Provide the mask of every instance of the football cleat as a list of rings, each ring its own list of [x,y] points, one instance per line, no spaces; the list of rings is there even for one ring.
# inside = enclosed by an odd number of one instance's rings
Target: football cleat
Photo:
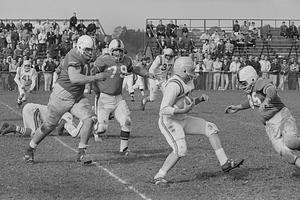
[[[123,156],[129,156],[130,154],[130,149],[129,151],[128,147],[125,147],[121,152],[120,150],[120,155]]]
[[[168,186],[168,181],[162,177],[160,177],[155,179],[154,180],[154,184],[160,186]]]
[[[28,147],[25,151],[24,159],[26,163],[34,163],[34,153],[35,149],[30,147]]]
[[[2,131],[6,129],[8,126],[9,128],[9,123],[5,122],[4,122],[1,127],[0,131],[0,135],[2,135]]]
[[[86,154],[86,149],[84,148],[79,148],[77,155],[77,162],[81,162],[84,165],[89,165],[93,164],[93,161],[90,156]]]
[[[226,163],[221,166],[223,172],[227,172],[231,171],[231,170],[236,168],[243,164],[244,160],[244,159],[235,160],[229,159],[228,159]]]
[[[2,133],[0,134],[5,135],[12,132],[16,132],[16,125],[12,124],[8,124],[8,126],[0,132]]]

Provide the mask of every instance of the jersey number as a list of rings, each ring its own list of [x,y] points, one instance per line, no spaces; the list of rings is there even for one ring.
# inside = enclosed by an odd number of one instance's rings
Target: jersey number
[[[121,65],[120,68],[120,77],[122,77],[122,78],[126,75],[128,74],[127,67],[125,65]],[[113,72],[112,73],[110,77],[110,78],[114,78],[117,73],[117,68],[118,70],[117,66],[113,65],[115,66],[112,66],[106,69]]]

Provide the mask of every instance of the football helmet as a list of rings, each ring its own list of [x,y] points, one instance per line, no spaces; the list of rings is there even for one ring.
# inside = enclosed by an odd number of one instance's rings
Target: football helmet
[[[108,48],[109,50],[109,52],[114,59],[118,62],[122,61],[125,53],[125,47],[123,42],[119,39],[113,39],[110,43]]]
[[[193,60],[189,57],[179,57],[179,58],[175,60],[174,66],[173,69],[173,73],[179,76],[186,82],[188,82],[196,77],[195,72],[195,68]]]
[[[77,49],[83,57],[84,59],[88,61],[92,59],[93,58],[94,42],[92,38],[90,36],[86,35],[83,35],[79,37],[77,43]]]
[[[29,72],[31,68],[31,64],[30,60],[24,60],[23,65],[25,72]]]
[[[239,85],[239,88],[247,93],[251,93],[255,83],[258,78],[258,76],[256,70],[251,66],[246,66],[242,68],[238,71],[237,77]]]
[[[174,53],[172,49],[170,48],[166,48],[168,49],[164,49],[163,53],[164,57],[168,60],[170,60],[174,57]]]

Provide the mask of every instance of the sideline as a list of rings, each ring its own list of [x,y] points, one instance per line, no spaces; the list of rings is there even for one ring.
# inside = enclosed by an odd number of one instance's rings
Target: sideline
[[[128,183],[119,177],[108,169],[99,164],[100,163],[94,162],[98,169],[105,171],[107,174],[115,179],[120,183],[124,185],[124,186],[138,195],[144,200],[151,200],[151,198],[146,197],[146,196],[137,190],[134,186],[129,183]],[[0,104],[4,106],[10,110],[15,114],[21,117],[22,117],[22,114],[13,108],[9,105],[5,103],[2,101],[0,101]],[[55,137],[50,137],[53,138],[65,147],[74,152],[77,152],[77,150],[76,150],[58,138],[59,137],[53,136]]]

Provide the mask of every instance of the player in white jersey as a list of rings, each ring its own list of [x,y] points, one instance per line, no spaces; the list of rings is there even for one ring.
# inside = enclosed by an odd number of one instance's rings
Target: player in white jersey
[[[23,65],[17,69],[17,72],[15,77],[14,80],[18,86],[19,95],[17,100],[18,106],[21,106],[23,102],[27,101],[28,95],[34,88],[36,84],[36,80],[37,74],[36,70],[33,68],[31,68],[31,63],[29,60],[25,60],[23,63]]]
[[[213,148],[221,166],[221,168],[224,172],[228,172],[233,169],[240,166],[243,163],[243,159],[235,161],[227,158],[220,141],[218,134],[219,130],[215,124],[198,117],[189,116],[187,114],[193,107],[196,102],[195,100],[190,102],[190,104],[186,103],[180,108],[175,105],[177,101],[183,97],[188,96],[194,88],[193,79],[195,75],[194,61],[189,57],[180,57],[175,62],[173,70],[174,75],[169,79],[164,90],[162,102],[160,107],[159,128],[162,133],[173,150],[166,159],[163,165],[155,176],[153,181],[157,185],[167,184],[165,177],[168,171],[173,168],[180,158],[186,155],[187,147],[185,138],[185,134],[189,134],[204,135],[208,138],[210,143]],[[209,100],[207,95],[202,95],[200,99],[205,101]]]
[[[144,110],[147,103],[148,102],[153,102],[156,98],[156,94],[159,88],[162,92],[163,90],[166,82],[172,73],[172,71],[175,59],[174,54],[172,49],[168,48],[166,50],[165,48],[163,55],[158,55],[153,62],[150,68],[149,69],[149,73],[157,74],[158,78],[159,79],[153,80],[149,79],[149,87],[150,95],[142,99],[141,104],[141,109]]]
[[[47,113],[47,107],[48,106],[39,104],[31,103],[27,103],[24,107],[22,111],[23,123],[24,127],[12,124],[6,122],[2,124],[2,126],[0,130],[0,135],[5,135],[9,133],[15,133],[25,137],[32,137],[37,129],[41,126],[42,122],[45,120]],[[82,122],[78,122],[80,123],[76,127],[73,121],[73,117],[71,113],[67,112],[62,117],[58,126],[56,130],[58,135],[61,135],[63,128],[73,137],[77,137],[82,126]]]

